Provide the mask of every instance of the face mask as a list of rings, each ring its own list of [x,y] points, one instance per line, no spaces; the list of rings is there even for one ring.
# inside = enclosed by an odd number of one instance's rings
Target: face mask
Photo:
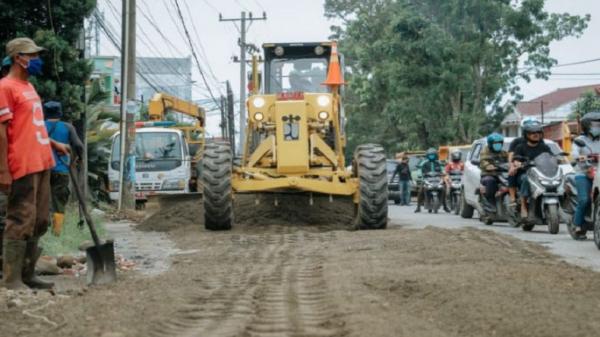
[[[37,57],[29,60],[28,63],[27,67],[25,67],[27,72],[30,76],[38,76],[42,74],[43,62],[41,58]]]
[[[436,157],[435,155],[429,155],[427,156],[428,160],[433,161],[437,158]]]
[[[591,128],[590,129],[590,134],[594,137],[599,137],[600,135],[600,127],[593,127]]]
[[[492,147],[493,151],[498,152],[500,152],[502,150],[503,144],[498,143],[494,143],[493,145],[492,143]]]

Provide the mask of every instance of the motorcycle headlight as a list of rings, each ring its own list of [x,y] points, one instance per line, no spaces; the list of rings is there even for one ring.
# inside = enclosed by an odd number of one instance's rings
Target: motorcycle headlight
[[[540,184],[545,187],[554,187],[558,185],[556,184],[555,186],[554,181],[544,179],[540,179]]]
[[[329,113],[325,111],[320,111],[318,115],[319,119],[324,120],[328,119],[329,115]]]
[[[181,179],[169,179],[164,181],[162,185],[161,190],[181,190],[185,188],[185,180]]]
[[[263,120],[264,118],[264,114],[261,112],[256,112],[254,115],[254,119],[259,122]]]

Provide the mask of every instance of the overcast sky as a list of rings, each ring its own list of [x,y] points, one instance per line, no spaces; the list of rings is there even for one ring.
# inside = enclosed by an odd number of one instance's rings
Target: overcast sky
[[[314,41],[326,40],[330,33],[331,22],[324,17],[323,0],[179,0],[187,24],[194,41],[195,47],[200,55],[202,66],[209,75],[209,82],[216,95],[225,91],[220,83],[226,80],[231,81],[236,97],[239,91],[239,64],[232,62],[232,56],[240,54],[237,42],[239,35],[237,26],[230,22],[219,22],[219,12],[226,18],[240,17],[241,11],[252,11],[255,17],[261,16],[263,11],[267,11],[267,21],[254,21],[249,31],[247,41],[260,46],[263,42]],[[183,35],[173,0],[137,0],[138,10],[138,34],[137,56],[170,57],[185,57],[191,54],[189,46]],[[555,43],[551,47],[552,56],[561,64],[596,58],[600,58],[600,18],[600,0],[547,0],[547,9],[552,12],[566,12],[583,15],[587,13],[592,14],[592,20],[584,35],[578,39],[571,38]],[[558,88],[600,83],[600,75],[594,76],[576,75],[570,76],[556,75],[545,81],[538,80],[522,84],[522,92],[528,100]],[[120,36],[120,21],[118,17],[121,6],[121,0],[98,0],[99,6],[104,13],[106,19]],[[556,69],[556,73],[600,73],[600,62]],[[196,83],[193,94],[194,98],[204,98],[208,96],[195,65],[192,76]],[[117,54],[106,38],[101,38],[101,55],[113,55]],[[154,27],[153,22],[175,47],[166,43]],[[216,133],[218,122],[209,120],[209,130]]]

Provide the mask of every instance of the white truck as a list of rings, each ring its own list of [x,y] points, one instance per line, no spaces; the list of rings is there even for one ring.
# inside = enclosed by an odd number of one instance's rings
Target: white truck
[[[151,195],[169,195],[190,193],[190,186],[192,178],[192,157],[189,153],[188,145],[182,131],[174,128],[152,127],[136,128],[135,151],[136,160],[135,169],[135,175],[136,205],[143,205]],[[113,135],[111,153],[108,166],[109,186],[109,193],[111,201],[117,201],[119,197],[120,184],[119,179],[120,155],[120,132]]]

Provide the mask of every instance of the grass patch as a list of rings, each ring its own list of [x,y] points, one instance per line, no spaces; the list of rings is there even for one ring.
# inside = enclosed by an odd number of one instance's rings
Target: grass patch
[[[62,234],[58,237],[54,236],[50,227],[46,234],[41,238],[40,243],[44,250],[43,255],[58,256],[68,254],[76,254],[81,243],[87,240],[92,240],[89,230],[86,223],[82,228],[78,228],[79,217],[78,208],[73,205],[69,205],[66,210],[65,219]],[[92,218],[99,236],[103,237],[106,232],[105,229],[103,216],[92,214]]]

